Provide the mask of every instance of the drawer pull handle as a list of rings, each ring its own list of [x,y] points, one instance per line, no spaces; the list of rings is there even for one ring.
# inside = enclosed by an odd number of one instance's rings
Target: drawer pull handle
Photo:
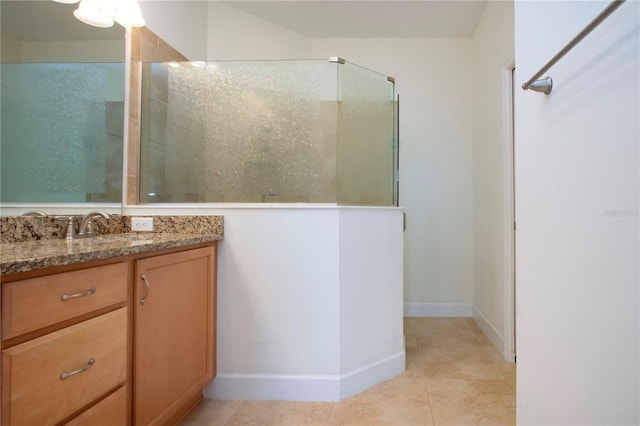
[[[64,294],[60,297],[62,301],[66,301],[70,299],[81,297],[88,296],[93,294],[97,292],[95,287],[92,287],[87,290],[83,292],[78,293],[69,295],[70,294]]]
[[[145,284],[145,292],[144,296],[140,299],[140,304],[143,306],[149,294],[150,284],[148,280],[144,274],[142,274],[141,277]]]
[[[60,380],[64,380],[69,377],[86,371],[92,367],[95,363],[95,360],[96,359],[92,358],[88,361],[87,365],[79,369],[68,372],[63,372],[60,376]]]

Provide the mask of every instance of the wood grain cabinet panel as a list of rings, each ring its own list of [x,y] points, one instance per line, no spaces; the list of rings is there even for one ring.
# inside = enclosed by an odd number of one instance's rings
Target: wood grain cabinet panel
[[[94,406],[85,411],[66,424],[66,426],[123,426],[127,425],[127,387],[125,386],[119,389]]]
[[[101,308],[125,302],[127,297],[128,263],[116,263],[108,265],[78,270],[3,284],[2,289],[2,336],[3,340],[94,311]]]
[[[64,272],[2,283],[1,417],[2,426],[41,426],[65,424],[75,426],[138,426],[175,424],[202,399],[203,388],[216,374],[216,256],[217,244],[154,256],[150,253],[108,264],[80,265],[75,269]]]
[[[127,308],[122,308],[43,336],[2,351],[2,425],[37,425],[42,426],[56,423],[125,382],[127,375]]]
[[[215,268],[216,246],[148,258],[136,261],[134,288],[135,317],[134,370],[134,424],[138,426],[175,423],[193,404],[194,400],[202,399],[202,388],[215,376],[215,299],[216,295]]]

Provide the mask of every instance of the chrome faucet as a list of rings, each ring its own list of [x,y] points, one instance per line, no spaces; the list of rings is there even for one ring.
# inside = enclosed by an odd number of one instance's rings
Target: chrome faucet
[[[76,235],[79,239],[80,238],[90,237],[94,235],[93,226],[93,218],[102,218],[106,220],[110,219],[110,215],[108,213],[100,211],[95,211],[89,213],[83,217],[80,223],[78,231]]]

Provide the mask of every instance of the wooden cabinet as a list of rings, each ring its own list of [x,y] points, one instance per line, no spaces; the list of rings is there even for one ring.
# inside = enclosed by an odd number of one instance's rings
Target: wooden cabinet
[[[2,287],[2,392],[2,425],[49,425],[58,423],[97,403],[107,395],[126,384],[127,374],[129,316],[127,307],[128,263],[117,263],[106,267],[102,266],[6,283]],[[126,419],[126,405],[123,413]]]
[[[10,424],[43,425],[56,423],[125,382],[126,378],[126,353],[127,308],[126,307],[13,347],[2,352],[3,376],[3,392],[10,403],[10,408],[6,413]]]
[[[188,412],[202,397],[202,389],[215,375],[215,349],[216,279],[215,262],[216,250],[214,246],[142,259],[135,262],[134,286],[135,319],[134,370],[134,425],[171,424]]]
[[[2,286],[2,336],[3,340],[100,309],[126,301],[127,297],[128,264],[124,262],[83,269],[8,283]],[[37,306],[37,314],[33,310]]]
[[[73,419],[65,425],[70,426],[119,426],[129,424],[128,418],[127,405],[128,395],[126,386],[119,388],[119,389],[105,398],[100,402]]]
[[[216,356],[216,243],[202,247],[186,249],[166,249],[159,256],[148,253],[54,269],[54,273],[40,273],[2,277],[1,346],[1,426],[32,425],[44,426],[60,424],[96,426],[138,426],[175,424],[203,398],[203,387],[215,376]]]

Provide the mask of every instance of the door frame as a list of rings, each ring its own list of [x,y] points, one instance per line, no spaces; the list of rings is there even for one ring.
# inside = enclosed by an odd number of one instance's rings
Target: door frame
[[[510,58],[502,66],[503,106],[503,187],[504,199],[503,203],[504,213],[504,239],[503,262],[504,268],[503,272],[504,284],[504,313],[503,358],[514,363],[516,357],[515,336],[516,329],[515,324],[516,317],[515,300],[515,192],[514,182],[515,176],[514,168],[515,164],[514,153],[514,99],[515,83],[514,78],[515,58]]]

